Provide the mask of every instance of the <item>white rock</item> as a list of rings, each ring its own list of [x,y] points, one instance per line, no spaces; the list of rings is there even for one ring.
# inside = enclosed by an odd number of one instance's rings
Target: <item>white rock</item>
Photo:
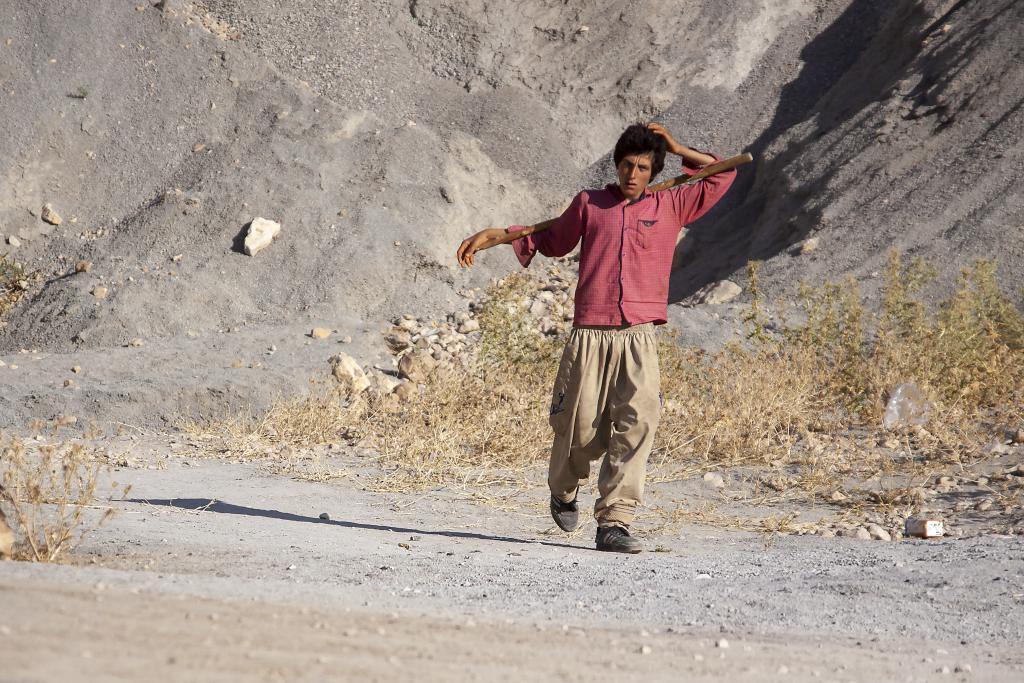
[[[892,541],[891,535],[887,530],[876,524],[867,524],[867,530],[872,538],[877,540]]]
[[[7,242],[10,246],[14,247],[18,247],[22,244],[20,239],[13,235],[7,236]]]
[[[719,489],[725,488],[725,484],[723,476],[719,473],[715,472],[708,472],[703,475],[703,482],[712,488]]]
[[[108,289],[103,286],[95,286],[91,292],[94,297],[98,299],[105,299],[108,294]]]
[[[53,208],[51,204],[47,203],[42,208],[40,216],[43,221],[53,225],[59,225],[64,221],[61,217]]]
[[[402,381],[390,375],[380,372],[374,372],[371,377],[371,385],[380,394],[386,395],[392,393],[402,382]]]
[[[735,283],[729,280],[723,280],[704,288],[697,293],[697,302],[703,304],[722,304],[730,302],[740,295],[743,291],[741,287]]]
[[[715,644],[716,648],[723,649],[728,649],[730,645],[726,639],[722,638],[722,639],[717,640]]]
[[[813,252],[819,247],[819,238],[813,237],[792,245],[789,250],[792,255],[805,255]]]
[[[331,334],[331,330],[327,328],[319,327],[314,327],[310,333],[310,337],[317,339],[324,339],[328,338]]]
[[[6,518],[2,510],[0,510],[0,559],[10,559],[12,556],[12,548],[15,541],[14,533],[7,523]]]
[[[244,243],[244,250],[247,255],[253,256],[263,249],[268,246],[281,229],[281,224],[261,217],[256,217],[250,224]]]
[[[359,394],[369,388],[370,382],[357,362],[350,355],[343,353],[338,353],[329,359],[332,369],[332,375],[353,395]]]

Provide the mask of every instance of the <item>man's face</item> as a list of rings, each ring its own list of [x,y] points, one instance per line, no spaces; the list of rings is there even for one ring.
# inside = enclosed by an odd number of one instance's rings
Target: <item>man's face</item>
[[[644,193],[651,178],[653,155],[653,151],[648,153],[628,155],[622,158],[617,167],[618,182],[620,190],[626,199],[633,200],[638,198]]]

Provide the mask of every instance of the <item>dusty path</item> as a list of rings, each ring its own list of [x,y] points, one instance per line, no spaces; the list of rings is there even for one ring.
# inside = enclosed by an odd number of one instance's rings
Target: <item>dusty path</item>
[[[722,680],[929,680],[945,667],[952,671],[958,662],[970,657],[972,671],[956,678],[992,681],[1013,680],[1012,670],[979,647],[944,655],[913,642],[886,645],[801,639],[797,641],[739,636],[722,649],[715,639],[688,632],[645,634],[633,629],[563,629],[520,623],[458,621],[398,613],[390,615],[338,609],[314,609],[270,602],[224,601],[181,595],[173,597],[152,592],[65,585],[43,576],[32,582],[0,581],[0,597],[5,605],[2,680],[31,681],[238,681],[545,680],[577,681],[613,679],[628,681],[677,680],[717,681]]]
[[[498,680],[554,674],[557,680],[592,680],[617,662],[622,680],[927,680],[961,669],[952,680],[1017,680],[1024,663],[1018,646],[1024,637],[1024,541],[1019,537],[981,537],[957,541],[888,543],[812,537],[774,537],[691,526],[645,539],[650,551],[631,558],[592,551],[592,526],[573,538],[552,534],[542,506],[527,503],[509,512],[474,504],[460,491],[441,490],[422,495],[387,495],[365,491],[354,460],[351,477],[320,484],[267,473],[258,466],[171,456],[161,444],[135,442],[133,466],[112,474],[134,488],[114,520],[87,538],[73,566],[0,564],[2,681],[137,680],[158,671],[160,680],[408,680]],[[714,646],[722,637],[731,643],[725,651]]]

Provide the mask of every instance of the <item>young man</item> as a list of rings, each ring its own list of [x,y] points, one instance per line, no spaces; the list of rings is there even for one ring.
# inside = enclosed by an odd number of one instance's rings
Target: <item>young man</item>
[[[581,191],[550,229],[511,242],[523,267],[528,266],[537,252],[552,258],[567,255],[582,241],[573,328],[564,349],[554,386],[550,415],[554,436],[549,467],[550,509],[557,526],[568,532],[579,526],[577,499],[580,482],[588,479],[591,463],[602,458],[594,515],[598,523],[597,550],[631,553],[641,552],[641,543],[627,532],[642,498],[648,458],[660,416],[660,378],[654,326],[666,323],[669,277],[680,228],[702,216],[722,197],[734,180],[735,171],[720,173],[691,184],[656,193],[648,191],[648,184],[663,168],[666,151],[681,157],[684,170],[691,174],[720,158],[680,145],[663,126],[653,123],[629,125],[617,141],[613,156],[619,181],[600,190]],[[490,247],[506,234],[523,229],[520,225],[504,229],[485,229],[462,242],[456,255],[461,265],[473,265],[473,252]]]

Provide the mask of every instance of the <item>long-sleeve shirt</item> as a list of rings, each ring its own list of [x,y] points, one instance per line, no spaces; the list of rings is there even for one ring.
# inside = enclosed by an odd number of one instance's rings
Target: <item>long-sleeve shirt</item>
[[[569,254],[582,239],[575,303],[574,326],[616,326],[666,322],[669,281],[677,238],[682,227],[704,215],[726,192],[735,178],[735,171],[727,171],[693,183],[654,193],[648,190],[634,202],[626,201],[617,185],[609,184],[603,189],[581,191],[551,228],[516,240],[513,246],[520,263],[527,268],[537,251],[550,258]],[[684,165],[683,170],[691,176],[699,170]],[[509,231],[521,230],[524,226],[510,226]]]

